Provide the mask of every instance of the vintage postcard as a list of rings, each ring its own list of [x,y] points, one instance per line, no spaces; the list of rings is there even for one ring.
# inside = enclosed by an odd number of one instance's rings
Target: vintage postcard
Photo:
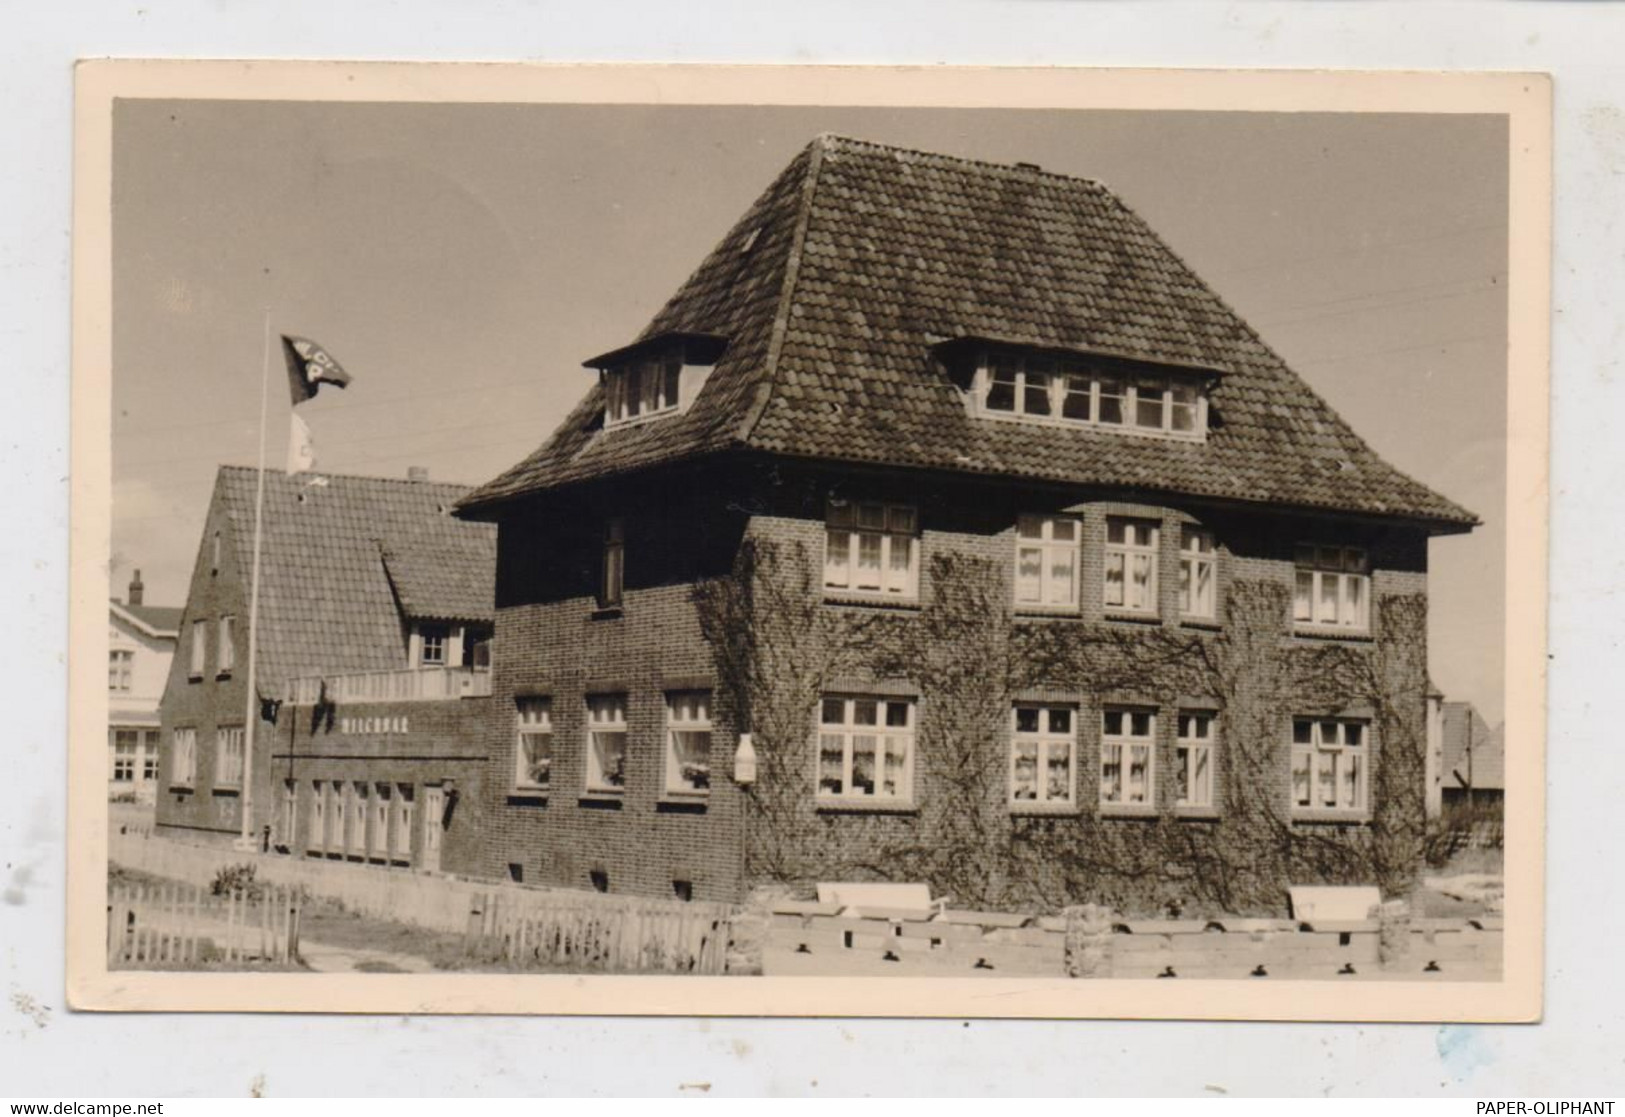
[[[84,63],[78,76],[74,339],[70,1002],[85,1009],[1531,1020],[1541,1008],[1550,87],[1540,75],[387,64],[133,61]]]

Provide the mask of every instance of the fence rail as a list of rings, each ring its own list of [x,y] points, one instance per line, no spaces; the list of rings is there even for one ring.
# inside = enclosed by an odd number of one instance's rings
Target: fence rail
[[[735,911],[728,905],[671,901],[606,902],[601,896],[575,898],[564,892],[506,895],[492,891],[478,894],[469,913],[468,944],[474,956],[523,968],[603,970],[613,972],[665,972],[691,974],[722,974],[726,971],[728,943]]]
[[[179,883],[114,885],[107,904],[107,960],[109,969],[193,967],[209,963],[292,962],[299,957],[299,933],[302,890],[275,886],[251,893],[239,890],[216,896],[206,888]]]

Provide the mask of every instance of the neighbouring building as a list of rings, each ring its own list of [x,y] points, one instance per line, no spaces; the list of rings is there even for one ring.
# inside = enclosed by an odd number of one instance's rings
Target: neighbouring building
[[[109,798],[151,803],[156,791],[160,761],[159,706],[175,649],[181,608],[146,604],[140,570],[135,570],[124,602],[110,599],[108,686],[109,696]]]
[[[255,687],[259,695],[251,772],[252,832],[261,845],[291,855],[450,871],[474,864],[476,832],[464,802],[475,800],[486,762],[483,705],[490,691],[489,653],[495,532],[449,514],[467,487],[411,480],[266,471]],[[162,709],[164,754],[156,819],[161,830],[224,841],[237,837],[243,820],[249,610],[257,471],[222,466],[211,500]]]
[[[603,891],[733,900],[762,883],[808,891],[818,880],[920,880],[966,904],[1050,907],[1096,899],[1133,911],[1281,911],[1288,883],[1359,881],[1404,889],[1417,868],[1426,824],[1426,605],[1429,538],[1472,529],[1476,517],[1385,463],[1125,204],[1096,181],[825,136],[801,152],[631,343],[588,361],[599,381],[537,452],[461,500],[459,516],[497,524],[496,621],[479,873]]]
[[[1470,702],[1458,701],[1443,703],[1441,732],[1443,748],[1441,789],[1442,811],[1444,818],[1466,818],[1473,821],[1498,820],[1502,819],[1505,788],[1504,725],[1492,728]]]

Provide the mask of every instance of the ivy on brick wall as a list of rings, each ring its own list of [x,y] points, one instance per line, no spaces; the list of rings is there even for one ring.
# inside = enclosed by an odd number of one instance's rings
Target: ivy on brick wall
[[[754,735],[759,779],[747,789],[746,872],[751,882],[777,881],[806,889],[819,879],[924,881],[961,904],[1051,910],[1086,900],[1145,915],[1270,914],[1284,912],[1289,883],[1376,883],[1389,895],[1410,888],[1424,844],[1425,598],[1386,595],[1378,602],[1380,641],[1298,645],[1286,637],[1287,586],[1269,581],[1235,580],[1226,587],[1224,624],[1216,631],[1064,621],[1024,621],[1011,615],[1006,570],[985,558],[949,551],[932,555],[928,598],[917,611],[825,606],[818,566],[805,544],[750,537],[742,547],[732,576],[696,590],[701,622],[727,703]],[[1018,694],[1048,687],[1086,698],[1086,712],[1127,696],[1168,709],[1185,696],[1209,696],[1223,701],[1215,818],[1101,816],[1092,803],[1094,776],[1080,743],[1077,778],[1082,810],[1064,815],[1013,815],[1008,804],[1009,711]],[[818,701],[833,679],[907,679],[922,691],[916,737],[916,810],[892,815],[831,815],[815,809],[813,728]],[[1292,712],[1363,706],[1374,711],[1378,750],[1368,784],[1373,817],[1366,825],[1295,824],[1291,818],[1287,721]],[[1165,757],[1157,783],[1168,783]]]

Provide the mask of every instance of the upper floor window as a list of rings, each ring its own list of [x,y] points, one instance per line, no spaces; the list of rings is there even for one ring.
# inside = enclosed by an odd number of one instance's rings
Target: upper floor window
[[[1180,558],[1180,609],[1185,616],[1202,619],[1213,619],[1216,614],[1216,546],[1212,532],[1188,526],[1183,529]]]
[[[108,686],[110,691],[119,692],[128,692],[132,685],[133,651],[126,649],[116,649],[109,652],[109,673]]]
[[[1294,605],[1294,620],[1298,625],[1359,631],[1367,630],[1369,623],[1369,567],[1366,553],[1358,548],[1300,545],[1296,550]]]
[[[1361,720],[1296,718],[1293,722],[1291,782],[1294,808],[1301,810],[1329,810],[1364,811],[1367,801],[1367,778],[1368,722]]]
[[[1080,521],[1076,517],[1023,515],[1017,523],[1015,599],[1018,606],[1042,606],[1073,609],[1078,605]]]
[[[680,392],[683,363],[679,353],[670,353],[632,361],[606,372],[606,426],[677,410],[681,401]]]
[[[1071,706],[1036,706],[1020,705],[1015,708],[1011,750],[1010,799],[1013,805],[1038,804],[1071,806],[1074,802],[1074,770],[1076,746],[1075,711]]]
[[[211,574],[217,574],[221,566],[221,532],[217,530],[212,534],[211,545]]]
[[[909,699],[862,697],[825,697],[820,712],[817,797],[907,801],[912,797],[915,703]]]
[[[1100,802],[1104,805],[1154,805],[1155,768],[1153,763],[1156,732],[1156,714],[1147,710],[1108,709],[1103,712],[1103,728],[1101,752]]]
[[[217,675],[229,675],[234,668],[235,654],[235,619],[232,615],[220,618],[218,632]]]
[[[588,741],[586,775],[586,791],[600,793],[618,793],[624,791],[627,741],[626,700],[624,694],[592,696],[588,698]]]
[[[605,521],[600,577],[599,604],[601,608],[612,608],[620,605],[623,597],[625,558],[625,523],[623,518],[613,517]]]
[[[1158,606],[1158,554],[1160,531],[1156,522],[1120,517],[1107,517],[1104,577],[1104,604],[1111,609],[1150,614],[1156,614]]]
[[[171,772],[170,781],[174,786],[190,788],[194,785],[196,769],[196,728],[178,728],[172,731],[171,744]]]
[[[667,697],[667,740],[665,789],[670,794],[703,794],[710,789],[709,761],[712,729],[710,709],[710,694],[706,692],[671,693]]]
[[[419,630],[420,645],[419,656],[419,666],[425,667],[446,666],[448,659],[449,625],[422,625]]]
[[[192,622],[189,651],[189,675],[193,678],[202,678],[206,664],[207,622],[199,620]]]
[[[549,787],[553,752],[553,734],[551,722],[551,702],[545,698],[522,698],[517,700],[516,787],[528,790],[545,790]]]
[[[1081,360],[1005,353],[991,355],[978,372],[975,393],[982,413],[1021,416],[1042,421],[1058,421],[1198,438],[1205,435],[1207,404],[1199,379],[1195,375],[1130,373],[1106,368]]]
[[[919,552],[916,539],[917,517],[914,507],[902,505],[830,501],[827,514],[825,587],[832,590],[909,600],[917,595]]]

